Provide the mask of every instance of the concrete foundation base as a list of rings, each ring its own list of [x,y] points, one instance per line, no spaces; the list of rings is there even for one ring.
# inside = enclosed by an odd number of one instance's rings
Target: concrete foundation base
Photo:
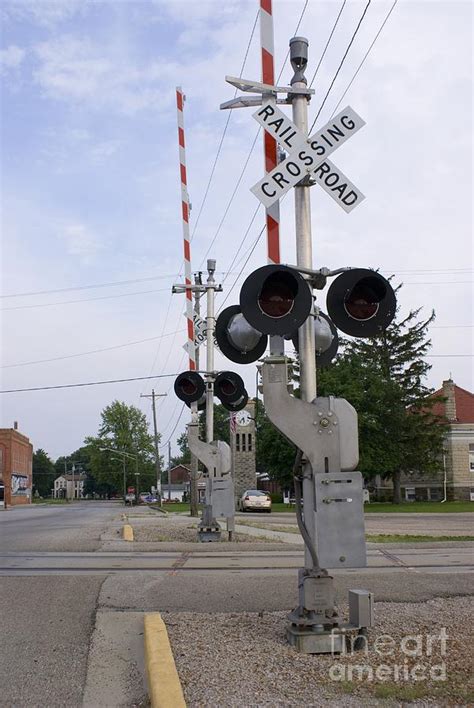
[[[198,542],[213,542],[220,541],[221,537],[221,531],[220,526],[216,528],[198,528]]]
[[[346,638],[344,633],[341,633],[336,630],[332,632],[316,632],[309,630],[300,629],[293,625],[288,625],[286,631],[287,639],[290,645],[294,646],[299,653],[310,654],[320,654],[322,653],[339,654],[344,651]]]

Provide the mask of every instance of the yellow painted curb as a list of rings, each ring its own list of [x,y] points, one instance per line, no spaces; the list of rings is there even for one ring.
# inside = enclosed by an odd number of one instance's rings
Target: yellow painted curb
[[[149,695],[152,708],[187,708],[184,698],[181,685],[175,664],[165,624],[159,613],[145,614],[144,622],[145,658]]]
[[[123,540],[128,541],[134,541],[134,535],[132,526],[126,523],[123,527]]]

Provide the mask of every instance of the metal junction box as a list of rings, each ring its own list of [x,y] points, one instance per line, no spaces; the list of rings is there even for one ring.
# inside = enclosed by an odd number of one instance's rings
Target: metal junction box
[[[233,480],[228,476],[225,478],[209,478],[209,483],[211,487],[211,493],[210,497],[213,511],[213,515],[216,519],[233,517],[234,513],[234,487]]]
[[[367,567],[363,506],[363,482],[361,472],[315,473],[316,511],[315,518],[318,556],[321,567],[326,568],[346,568]]]
[[[350,624],[359,627],[372,627],[374,624],[374,612],[373,608],[374,602],[372,593],[366,590],[349,590],[348,594],[349,608],[349,620]]]

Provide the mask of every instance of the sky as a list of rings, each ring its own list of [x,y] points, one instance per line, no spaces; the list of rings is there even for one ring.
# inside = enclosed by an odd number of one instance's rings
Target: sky
[[[175,375],[186,368],[184,295],[171,295],[171,286],[184,278],[175,86],[183,87],[193,268],[203,270],[208,256],[217,260],[216,280],[224,285],[215,307],[237,303],[241,283],[252,270],[266,263],[265,235],[256,241],[264,223],[263,207],[251,221],[258,203],[250,189],[263,175],[263,140],[257,124],[250,108],[235,109],[230,116],[218,106],[235,95],[225,75],[261,80],[258,0],[133,0],[1,0],[1,82],[1,391],[154,375],[151,380],[60,389],[0,394],[0,427],[12,427],[17,420],[21,431],[54,459],[80,447],[85,437],[98,433],[101,411],[115,399],[140,407],[151,421],[150,400],[141,394],[160,393],[157,409],[162,446],[175,442],[190,416],[172,392]],[[367,123],[330,158],[367,197],[363,203],[347,215],[318,185],[311,190],[313,267],[369,266],[403,284],[399,296],[400,314],[421,307],[420,318],[437,312],[429,333],[432,343],[428,384],[436,390],[450,375],[458,385],[473,391],[472,110],[472,4],[468,1],[398,1],[339,106],[350,105]],[[343,1],[274,0],[275,61],[279,84],[288,84],[293,74],[285,55],[294,32],[309,39],[308,79],[312,80]],[[372,0],[315,125],[321,128],[330,118],[394,3]],[[347,1],[315,77],[308,121],[313,123],[367,3]],[[294,198],[290,192],[281,204],[281,261],[295,263]],[[239,370],[251,395],[255,395],[255,364],[239,368],[217,353],[216,368]],[[317,297],[324,310],[324,292]]]

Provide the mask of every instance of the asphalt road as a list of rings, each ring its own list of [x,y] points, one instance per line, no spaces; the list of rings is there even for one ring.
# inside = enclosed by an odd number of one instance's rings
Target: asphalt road
[[[114,519],[119,519],[122,508],[118,502],[79,502],[66,505],[34,505],[27,507],[13,507],[5,511],[0,511],[0,551],[93,551],[100,547],[102,534]]]
[[[131,544],[118,540],[121,523],[121,505],[97,502],[57,506],[39,506],[0,513],[0,706],[74,706],[141,705],[145,699],[141,652],[144,611],[242,612],[287,610],[297,605],[297,571],[302,559],[301,549],[281,544],[281,550],[238,548],[234,550],[194,546],[184,553],[180,550],[136,552]],[[369,568],[334,573],[338,602],[346,602],[348,588],[366,588],[374,593],[376,601],[423,602],[439,597],[473,594],[473,569],[472,544],[429,545],[369,548]],[[460,523],[463,535],[470,533],[464,515],[443,516],[442,523]],[[147,510],[137,511],[146,523]]]
[[[459,513],[393,513],[383,514],[378,512],[365,514],[365,526],[367,534],[403,534],[426,535],[444,535],[448,536],[463,535],[474,535],[474,513],[467,512]],[[274,512],[267,514],[256,512],[248,512],[244,513],[238,512],[236,516],[244,524],[245,520],[270,524],[289,526],[296,525],[296,514],[288,512]]]

